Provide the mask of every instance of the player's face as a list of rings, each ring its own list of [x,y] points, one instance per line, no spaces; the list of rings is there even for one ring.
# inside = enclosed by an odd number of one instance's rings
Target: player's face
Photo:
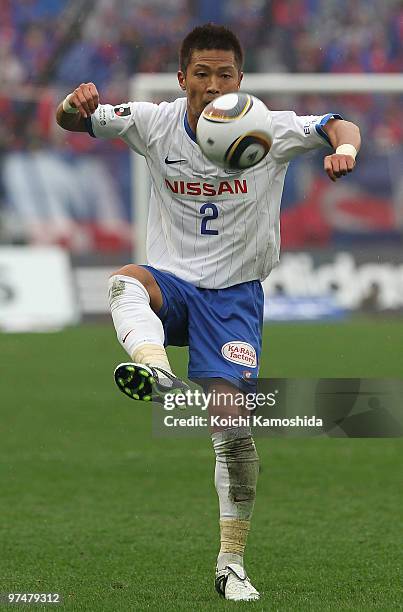
[[[178,72],[178,78],[180,86],[187,94],[187,103],[189,119],[197,120],[205,107],[214,99],[221,95],[239,90],[243,74],[238,69],[233,51],[218,50],[196,50],[192,52],[192,57],[185,74],[181,71]]]

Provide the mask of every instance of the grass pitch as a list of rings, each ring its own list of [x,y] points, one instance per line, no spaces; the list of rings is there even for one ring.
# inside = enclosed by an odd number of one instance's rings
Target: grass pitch
[[[0,592],[59,592],[65,603],[56,609],[95,611],[163,610],[176,611],[241,609],[290,611],[403,610],[402,579],[402,439],[257,439],[262,466],[255,512],[246,556],[247,570],[263,597],[258,603],[236,604],[220,600],[213,590],[213,570],[218,544],[218,506],[213,483],[214,458],[209,437],[177,440],[152,438],[149,407],[129,400],[115,389],[112,377],[113,366],[124,358],[111,326],[85,326],[57,334],[0,336],[1,371],[0,496]],[[261,375],[279,377],[402,377],[402,323],[363,320],[338,324],[273,325],[266,328]],[[179,374],[186,374],[186,351],[174,348],[170,355]]]

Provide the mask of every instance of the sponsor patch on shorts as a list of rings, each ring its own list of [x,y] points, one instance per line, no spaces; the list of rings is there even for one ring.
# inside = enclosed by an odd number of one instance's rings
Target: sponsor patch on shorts
[[[222,345],[221,352],[224,358],[229,361],[237,364],[253,368],[257,367],[257,361],[256,352],[252,345],[248,343],[240,341],[232,341]]]

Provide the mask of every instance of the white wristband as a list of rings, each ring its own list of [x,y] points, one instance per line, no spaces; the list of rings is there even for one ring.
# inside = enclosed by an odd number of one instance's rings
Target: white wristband
[[[67,113],[72,114],[76,114],[80,111],[75,107],[71,106],[69,102],[69,98],[71,94],[67,94],[69,95],[63,100],[62,107],[64,112]]]
[[[352,156],[355,161],[358,152],[354,146],[350,144],[343,144],[337,147],[335,152],[336,154],[340,154]]]

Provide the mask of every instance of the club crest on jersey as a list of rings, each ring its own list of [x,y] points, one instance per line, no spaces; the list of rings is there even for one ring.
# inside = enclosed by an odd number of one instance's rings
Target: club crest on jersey
[[[129,105],[122,105],[114,107],[114,111],[116,115],[120,117],[127,116],[131,114],[131,109]]]
[[[257,359],[256,352],[253,346],[248,343],[240,341],[231,341],[223,345],[221,349],[221,353],[225,359],[233,363],[253,368],[257,367]]]

